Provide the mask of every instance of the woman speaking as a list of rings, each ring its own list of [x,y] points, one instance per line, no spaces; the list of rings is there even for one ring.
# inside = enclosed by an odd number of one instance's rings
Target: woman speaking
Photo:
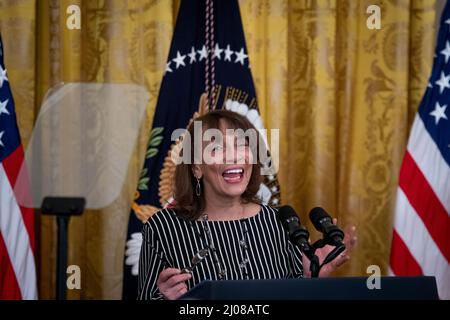
[[[261,167],[258,155],[247,136],[243,140],[234,133],[230,136],[229,131],[238,132],[257,131],[245,117],[227,110],[215,110],[195,119],[201,123],[200,132],[195,130],[192,122],[187,131],[188,139],[183,139],[183,154],[189,147],[192,151],[189,160],[177,165],[175,173],[174,207],[160,210],[145,223],[143,230],[143,238],[139,266],[139,286],[138,299],[177,299],[203,280],[230,280],[300,278],[304,276],[303,265],[308,263],[299,249],[288,240],[288,236],[277,216],[277,209],[261,204],[256,196],[261,180]],[[205,132],[209,129],[215,129],[223,134],[223,139],[204,141]],[[344,254],[339,257],[340,263],[348,259],[348,255]],[[194,161],[199,153],[202,157],[201,161]],[[265,147],[265,142],[257,144],[259,148]],[[203,141],[199,147],[193,141]],[[228,158],[229,153],[234,156],[231,162]],[[195,134],[203,135],[199,140]]]

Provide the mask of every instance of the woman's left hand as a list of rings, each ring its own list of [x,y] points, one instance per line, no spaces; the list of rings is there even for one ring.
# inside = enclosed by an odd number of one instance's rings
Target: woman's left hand
[[[323,266],[320,270],[319,277],[327,277],[334,271],[350,259],[350,254],[356,244],[357,240],[356,234],[356,230],[355,226],[351,226],[350,228],[346,228],[344,237],[343,242],[347,248],[331,262]],[[315,253],[319,259],[320,265],[326,257],[334,248],[333,246],[327,245],[322,248],[317,249]],[[310,262],[308,258],[303,254],[303,262],[304,276],[309,277],[311,276],[309,268]],[[334,218],[332,223],[337,224],[337,220],[338,219]]]

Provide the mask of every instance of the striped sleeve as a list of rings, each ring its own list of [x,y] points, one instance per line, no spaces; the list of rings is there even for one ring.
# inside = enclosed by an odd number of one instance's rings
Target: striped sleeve
[[[159,300],[163,299],[163,295],[160,293],[156,283],[160,272],[164,269],[164,265],[158,253],[161,249],[160,242],[156,239],[155,234],[148,221],[144,226],[142,232],[143,240],[140,255],[139,264],[138,287],[138,300]]]
[[[263,207],[264,211],[268,213],[267,220],[271,222],[272,228],[272,232],[278,235],[278,241],[280,248],[286,255],[287,261],[286,259],[287,264],[285,265],[289,270],[289,278],[304,278],[303,272],[302,253],[299,247],[294,245],[290,242],[289,237],[287,233],[282,226],[280,221],[278,217],[278,208],[273,207],[265,205]]]
[[[280,236],[280,245],[287,249],[289,268],[291,272],[291,278],[304,278],[303,269],[303,265],[302,261],[303,255],[299,247],[293,244],[290,241],[287,233],[281,225],[278,216],[278,209],[273,207],[267,206],[263,207],[267,208],[272,215],[271,220],[273,221],[273,225],[278,227],[274,227],[274,232],[276,229]]]
[[[302,253],[299,247],[298,246],[290,245],[293,269],[293,278],[303,278],[303,270],[302,257]]]

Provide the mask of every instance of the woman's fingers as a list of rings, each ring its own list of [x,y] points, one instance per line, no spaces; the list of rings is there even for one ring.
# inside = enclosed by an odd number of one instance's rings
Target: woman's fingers
[[[350,254],[357,242],[356,231],[356,227],[354,226],[349,227],[351,228],[346,228],[345,236],[343,240],[344,244],[345,244],[346,248],[333,262],[335,267],[336,268],[342,265],[346,262],[350,260]]]
[[[167,298],[165,299],[173,300],[177,299],[182,295],[187,292],[187,285],[183,282],[184,283],[179,283],[176,285],[167,289],[163,295]]]
[[[174,297],[174,299],[178,299],[179,298],[183,295],[188,291],[187,288],[188,287],[184,288],[183,288],[176,293]]]
[[[184,274],[180,274],[174,275],[167,280],[167,282],[166,282],[169,287],[174,287],[178,285],[179,283],[183,283],[191,278],[193,276],[189,273],[182,273]]]
[[[170,300],[175,299],[179,297],[187,291],[187,286],[185,282],[193,276],[189,273],[181,273],[181,270],[172,268],[167,268],[161,272],[158,278],[157,284],[159,291],[163,294],[165,298]]]
[[[337,257],[336,261],[336,265],[339,266],[346,262],[346,261],[350,260],[350,254],[357,242],[356,231],[356,227],[354,226],[350,226],[352,227],[346,228],[345,235],[343,241],[345,245],[346,249]]]
[[[179,292],[185,289],[187,290],[187,285],[184,283],[178,283],[178,284],[174,286],[169,288],[167,291],[167,296],[173,298],[171,299],[176,298],[176,297],[178,293]]]
[[[356,244],[357,243],[356,228],[355,226],[351,226],[351,227],[346,229],[346,231],[344,239],[344,244],[345,244],[348,251],[348,252],[351,251]]]
[[[350,251],[354,246],[357,243],[356,228],[355,226],[351,226],[350,228],[346,228],[345,231],[345,235],[343,241],[346,246],[347,250],[345,251],[349,250]],[[334,225],[337,225],[338,220],[337,218],[333,218],[333,220],[332,220]]]
[[[160,274],[158,278],[158,282],[162,283],[166,282],[169,278],[173,276],[181,273],[182,272],[178,269],[174,268],[165,268]]]
[[[342,265],[346,262],[350,260],[350,256],[348,255],[346,251],[345,251],[339,255],[335,261],[336,267],[338,267]]]
[[[311,276],[310,267],[310,263],[309,259],[305,257],[305,254],[302,259],[303,271],[303,276],[306,278],[310,278]]]

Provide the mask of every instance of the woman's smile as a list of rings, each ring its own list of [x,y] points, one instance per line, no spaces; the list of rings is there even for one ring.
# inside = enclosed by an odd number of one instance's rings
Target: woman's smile
[[[232,167],[234,168],[229,168],[223,171],[222,176],[226,183],[234,184],[242,182],[244,177],[244,173],[245,171],[243,167]]]

